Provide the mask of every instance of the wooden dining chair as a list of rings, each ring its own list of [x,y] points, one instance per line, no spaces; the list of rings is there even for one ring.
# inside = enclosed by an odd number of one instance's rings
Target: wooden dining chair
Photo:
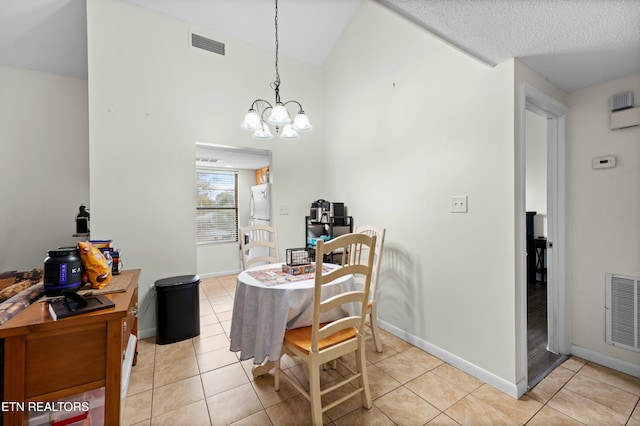
[[[243,269],[246,269],[255,264],[280,263],[277,231],[275,227],[267,225],[250,225],[239,229],[240,248],[242,255]]]
[[[372,407],[371,397],[367,375],[365,355],[364,332],[368,300],[375,253],[376,237],[353,233],[343,235],[328,242],[318,241],[316,254],[313,317],[311,326],[287,330],[284,337],[283,353],[297,357],[306,365],[309,382],[309,392],[300,386],[296,379],[280,369],[280,359],[275,364],[275,390],[279,391],[280,377],[284,378],[311,402],[312,424],[322,426],[322,416],[324,412],[360,393],[362,406],[368,409]],[[352,274],[363,277],[364,285],[356,290],[337,294],[324,301],[321,300],[322,288],[340,277]],[[339,361],[350,373],[339,382],[323,389],[320,385],[320,369],[323,364]],[[342,263],[340,268],[323,271],[322,262],[324,255],[337,250],[350,255],[341,257]],[[345,395],[323,407],[322,396],[357,380],[357,386]],[[321,323],[321,314],[341,307],[344,313],[349,312],[355,307],[356,313],[332,321]],[[340,361],[340,357],[355,352],[356,372]]]
[[[369,320],[367,324],[370,328],[371,332],[377,352],[382,352],[382,344],[379,335],[377,317],[377,296],[378,282],[380,271],[380,266],[383,252],[386,229],[376,225],[363,225],[355,228],[355,233],[363,234],[371,236],[375,235],[377,237],[376,242],[375,258],[374,258],[370,289],[370,294],[367,313],[368,313]]]

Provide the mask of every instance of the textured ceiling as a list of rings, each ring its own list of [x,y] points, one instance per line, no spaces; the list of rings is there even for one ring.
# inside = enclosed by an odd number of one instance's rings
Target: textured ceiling
[[[516,57],[560,88],[569,92],[640,71],[640,0],[374,0],[390,8],[474,56],[491,65]],[[86,9],[85,0],[0,0],[0,63],[87,79]],[[224,37],[236,38],[268,49],[273,49],[273,0],[100,0],[105,1],[124,1],[196,24]],[[366,0],[279,0],[280,32],[280,53],[320,66],[326,59],[361,2]]]
[[[564,90],[569,92],[595,84],[640,71],[640,0],[421,0],[377,0],[428,30],[489,64],[494,65],[515,57]]]

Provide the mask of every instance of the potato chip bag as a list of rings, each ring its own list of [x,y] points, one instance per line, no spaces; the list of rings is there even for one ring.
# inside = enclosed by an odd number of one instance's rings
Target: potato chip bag
[[[95,247],[89,242],[77,242],[83,269],[93,289],[102,289],[108,284],[112,277],[112,272],[107,260],[99,249]]]

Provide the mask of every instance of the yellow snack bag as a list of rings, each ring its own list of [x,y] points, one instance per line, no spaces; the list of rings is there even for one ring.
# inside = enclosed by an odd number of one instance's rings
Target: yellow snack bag
[[[89,242],[78,242],[78,246],[83,269],[93,289],[102,289],[108,284],[112,277],[112,272],[107,260],[99,249],[95,247]]]

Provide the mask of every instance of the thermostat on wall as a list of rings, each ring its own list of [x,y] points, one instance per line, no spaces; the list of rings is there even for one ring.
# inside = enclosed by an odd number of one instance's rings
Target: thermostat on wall
[[[595,169],[613,168],[616,164],[616,157],[614,156],[605,156],[601,157],[593,158],[592,163],[592,167]]]

